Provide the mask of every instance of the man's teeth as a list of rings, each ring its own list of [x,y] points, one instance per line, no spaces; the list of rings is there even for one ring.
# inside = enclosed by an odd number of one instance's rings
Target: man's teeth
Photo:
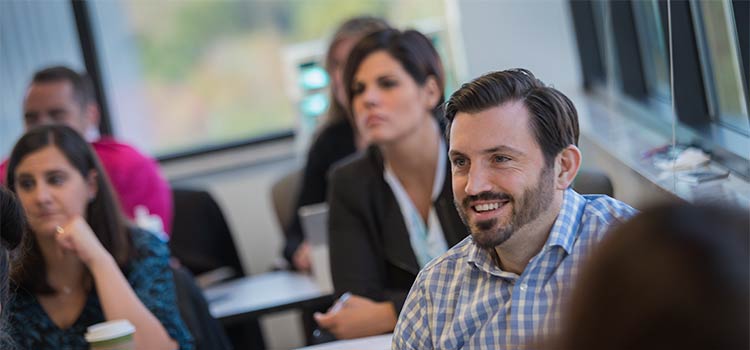
[[[498,209],[500,205],[499,203],[492,203],[490,204],[482,204],[474,206],[474,209],[478,212],[483,212]]]

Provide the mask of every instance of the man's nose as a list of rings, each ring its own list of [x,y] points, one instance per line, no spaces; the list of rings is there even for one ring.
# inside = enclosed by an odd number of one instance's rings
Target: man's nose
[[[467,178],[467,182],[465,187],[465,191],[467,195],[476,195],[483,192],[491,191],[492,186],[488,178],[487,171],[480,166],[475,166],[470,168]]]

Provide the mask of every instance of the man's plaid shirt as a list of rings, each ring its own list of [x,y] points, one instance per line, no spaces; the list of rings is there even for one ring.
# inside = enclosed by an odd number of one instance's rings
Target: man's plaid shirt
[[[532,258],[521,275],[503,271],[496,265],[489,251],[477,247],[470,236],[430,263],[421,271],[412,287],[401,313],[393,336],[393,349],[513,349],[524,348],[554,333],[560,315],[561,303],[566,297],[582,263],[612,224],[624,221],[635,214],[635,210],[628,205],[606,196],[583,196],[570,189],[565,192],[560,212],[541,251]]]

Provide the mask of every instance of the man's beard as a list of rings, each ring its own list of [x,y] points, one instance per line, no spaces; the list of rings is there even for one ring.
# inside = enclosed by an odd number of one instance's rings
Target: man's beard
[[[454,202],[461,218],[464,223],[470,230],[475,244],[480,248],[491,249],[504,243],[517,231],[538,217],[542,213],[548,209],[553,199],[554,191],[553,166],[545,166],[540,173],[539,179],[535,185],[525,189],[520,199],[516,199],[510,194],[498,192],[483,192],[476,195],[466,197],[461,204]],[[469,221],[467,213],[472,210],[470,202],[479,200],[491,200],[508,201],[504,205],[512,205],[512,210],[508,224],[496,228],[498,222],[498,218],[475,222],[473,226]]]

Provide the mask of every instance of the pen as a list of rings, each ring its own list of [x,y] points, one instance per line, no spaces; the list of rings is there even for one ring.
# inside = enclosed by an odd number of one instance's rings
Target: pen
[[[333,306],[330,311],[331,312],[338,312],[343,307],[346,302],[352,295],[350,292],[344,292],[340,297]]]

